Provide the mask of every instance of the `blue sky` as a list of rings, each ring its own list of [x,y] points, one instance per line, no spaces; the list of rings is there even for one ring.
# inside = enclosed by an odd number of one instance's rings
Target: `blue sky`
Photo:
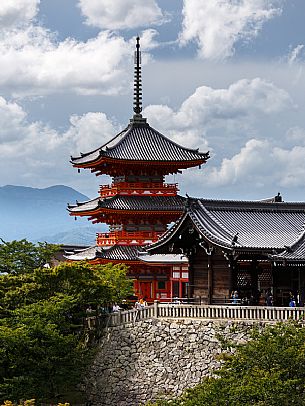
[[[140,35],[143,55],[143,93],[144,113],[151,125],[176,142],[205,151],[210,150],[211,158],[202,169],[191,169],[169,181],[179,181],[182,193],[209,198],[260,199],[269,197],[281,192],[285,200],[304,200],[305,159],[305,24],[305,0],[86,0],[7,0],[0,3],[0,185],[12,184],[39,187],[63,184],[73,187],[91,197],[96,196],[99,184],[111,181],[106,177],[98,178],[84,171],[79,174],[69,163],[70,156],[89,151],[103,144],[127,124],[132,114],[133,49],[136,35]]]

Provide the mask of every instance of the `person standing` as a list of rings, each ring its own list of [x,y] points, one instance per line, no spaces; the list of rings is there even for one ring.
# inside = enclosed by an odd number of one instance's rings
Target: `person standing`
[[[289,307],[296,307],[296,303],[294,297],[291,297],[289,304]]]
[[[233,291],[231,295],[231,300],[232,304],[236,304],[234,305],[238,304],[239,298],[238,293],[237,291]]]
[[[116,303],[115,303],[112,308],[112,311],[115,312],[119,312],[119,310],[121,310],[120,306]]]

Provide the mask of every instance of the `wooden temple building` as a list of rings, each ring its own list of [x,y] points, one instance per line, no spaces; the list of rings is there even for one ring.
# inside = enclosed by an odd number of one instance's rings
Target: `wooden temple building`
[[[285,203],[279,195],[268,201],[232,201],[199,199],[189,198],[185,212],[170,230],[161,237],[159,241],[149,246],[147,250],[150,254],[168,252],[185,254],[189,260],[189,297],[199,298],[206,304],[224,303],[229,300],[231,291],[237,291],[242,303],[254,305],[265,304],[265,296],[271,293],[273,297],[273,304],[281,306],[288,306],[291,295],[295,298],[298,304],[304,304],[305,284],[305,203]]]
[[[173,142],[151,127],[141,115],[142,107],[141,74],[139,39],[137,39],[135,58],[134,114],[128,126],[111,140],[95,150],[70,159],[74,167],[88,169],[97,175],[106,174],[112,177],[112,185],[102,185],[97,199],[68,206],[71,216],[86,216],[95,223],[105,223],[109,225],[109,232],[97,234],[96,246],[70,256],[70,260],[88,259],[93,263],[122,262],[129,266],[129,276],[133,278],[135,295],[145,297],[150,302],[155,299],[167,301],[174,297],[188,297],[208,304],[223,303],[229,300],[232,291],[236,291],[245,304],[265,304],[265,294],[272,293],[275,305],[287,305],[292,294],[300,305],[304,303],[305,283],[305,203],[284,203],[280,195],[265,201],[238,201],[186,198],[178,195],[178,185],[165,183],[165,177],[191,167],[200,166],[208,160],[209,154],[185,148]],[[168,231],[167,226],[172,222],[176,222]]]
[[[156,241],[167,229],[167,225],[177,220],[184,211],[186,199],[178,194],[178,185],[165,183],[165,175],[178,173],[183,169],[202,165],[208,160],[209,154],[185,148],[175,143],[150,126],[142,115],[142,93],[139,37],[137,40],[135,56],[134,89],[134,114],[128,126],[111,140],[95,150],[70,159],[75,168],[89,169],[98,176],[104,174],[112,176],[112,185],[101,185],[98,198],[89,201],[67,206],[71,216],[86,216],[94,223],[106,223],[109,227],[109,232],[97,234],[96,246],[69,257],[70,260],[89,259],[92,263],[123,262],[129,266],[129,276],[133,278],[135,295],[145,297],[149,301],[156,299],[166,300],[170,297],[177,296],[181,297],[187,295],[188,271],[188,259],[181,255],[170,254],[151,257],[143,254],[144,247]]]

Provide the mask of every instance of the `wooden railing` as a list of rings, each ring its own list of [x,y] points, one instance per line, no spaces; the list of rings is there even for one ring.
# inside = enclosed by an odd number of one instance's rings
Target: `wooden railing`
[[[226,305],[223,306],[213,305],[168,304],[162,304],[155,300],[155,303],[140,310],[134,309],[126,311],[121,311],[109,314],[108,326],[116,326],[128,323],[133,323],[141,320],[153,318],[171,318],[175,319],[180,318],[184,319],[193,318],[204,319],[243,320],[266,321],[276,321],[299,320],[305,317],[305,307],[274,307],[252,306]],[[95,317],[87,318],[87,325],[92,327],[98,324]]]
[[[114,313],[111,314],[111,319],[110,326],[113,326],[134,322],[145,319],[155,318],[156,311],[155,313],[156,308],[155,305],[150,305],[152,306],[147,306],[142,309],[134,309],[127,311],[121,311]]]
[[[141,182],[135,183],[121,182],[116,184],[112,183],[111,185],[100,185],[100,193],[101,197],[113,196],[117,194],[128,195],[133,195],[137,194],[144,195],[142,194],[154,195],[158,195],[160,194],[168,196],[171,195],[176,195],[178,191],[178,183],[173,184],[161,183],[150,182],[142,183]]]
[[[97,233],[97,246],[110,246],[120,242],[120,245],[144,245],[153,242],[157,241],[160,236],[165,232],[163,231],[134,231],[130,232],[126,231],[113,231],[115,232]]]
[[[227,305],[223,306],[219,305],[172,305],[158,304],[157,308],[159,313],[154,317],[173,318],[192,318],[215,319],[257,320],[272,321],[283,321],[291,319],[296,320],[304,317],[305,313],[305,307],[297,307],[293,308],[289,307],[275,307],[253,306]]]

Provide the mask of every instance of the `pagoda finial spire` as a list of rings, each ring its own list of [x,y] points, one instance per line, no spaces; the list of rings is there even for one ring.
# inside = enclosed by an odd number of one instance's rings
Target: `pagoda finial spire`
[[[134,106],[133,110],[134,110],[136,116],[140,116],[141,118],[142,106],[142,89],[141,68],[141,59],[140,44],[140,40],[139,35],[136,39],[136,49],[134,59],[134,102]]]

